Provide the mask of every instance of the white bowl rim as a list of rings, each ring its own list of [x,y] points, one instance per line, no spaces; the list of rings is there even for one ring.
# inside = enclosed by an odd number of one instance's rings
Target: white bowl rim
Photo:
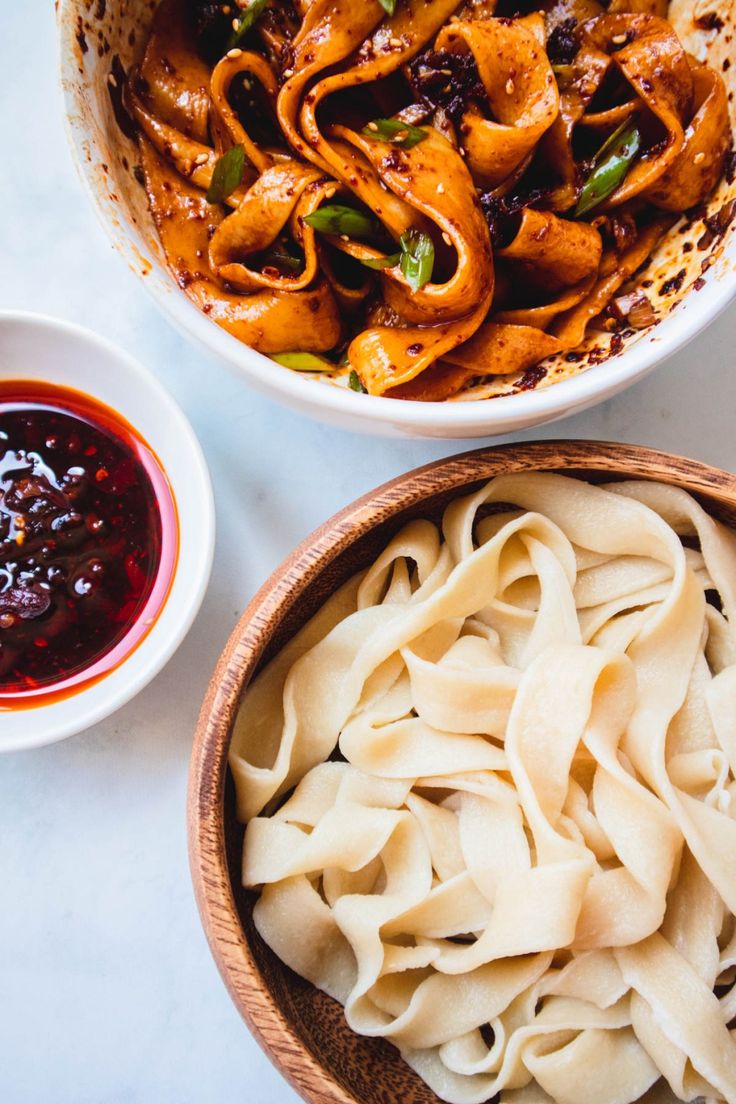
[[[705,274],[705,286],[698,295],[698,310],[686,310],[695,293],[689,292],[676,314],[663,318],[659,325],[619,355],[545,388],[483,400],[429,403],[358,394],[347,388],[322,384],[276,364],[271,359],[249,347],[207,318],[172,281],[169,287],[147,279],[142,282],[165,315],[184,333],[220,357],[261,392],[316,417],[368,433],[391,433],[391,426],[412,435],[463,437],[501,434],[559,419],[603,400],[644,377],[702,332],[736,297],[736,281],[731,274],[716,274],[714,267]],[[93,159],[85,154],[83,137],[71,121],[85,100],[74,53],[74,23],[71,17],[74,0],[58,0],[59,71],[65,108],[65,126],[75,163],[99,219],[110,239],[117,244],[120,238],[102,202]],[[153,266],[160,267],[159,260],[152,258]]]
[[[176,423],[181,445],[198,486],[200,497],[202,547],[196,579],[186,603],[180,605],[176,622],[166,638],[161,640],[146,669],[135,678],[129,677],[128,659],[155,637],[158,618],[168,604],[181,567],[182,544],[180,531],[179,552],[168,595],[151,630],[116,667],[91,685],[65,697],[60,704],[70,700],[79,706],[74,717],[61,724],[54,720],[56,702],[23,708],[22,712],[31,722],[27,735],[12,737],[0,736],[0,753],[28,750],[57,742],[86,729],[114,713],[139,693],[167,664],[187,634],[200,608],[209,583],[215,548],[215,510],[212,484],[204,454],[192,427],[174,398],[152,372],[130,354],[106,338],[83,326],[45,314],[24,310],[0,309],[0,325],[16,322],[58,333],[84,343],[104,356],[117,360],[128,374],[138,380],[153,394],[168,418]],[[112,692],[94,706],[89,705],[88,693],[98,687],[110,688]],[[179,510],[176,489],[172,482],[172,489]],[[0,712],[0,731],[2,727],[2,712]]]

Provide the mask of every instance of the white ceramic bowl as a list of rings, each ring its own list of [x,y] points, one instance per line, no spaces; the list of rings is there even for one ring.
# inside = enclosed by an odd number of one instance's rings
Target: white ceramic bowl
[[[137,156],[135,142],[121,132],[112,103],[119,98],[119,89],[107,79],[129,69],[140,57],[155,4],[152,0],[110,0],[92,5],[91,0],[62,0],[59,6],[61,73],[70,136],[75,159],[101,220],[120,252],[177,327],[220,356],[250,384],[284,404],[325,421],[360,432],[434,437],[467,438],[507,433],[565,416],[606,399],[639,379],[698,334],[736,296],[736,234],[733,227],[722,243],[715,243],[712,266],[703,274],[700,267],[707,255],[696,247],[686,255],[681,251],[685,238],[676,227],[641,278],[653,279],[650,297],[662,320],[653,330],[635,335],[617,355],[607,358],[608,340],[594,334],[589,343],[601,363],[570,376],[577,369],[562,357],[549,368],[548,379],[564,377],[550,386],[483,401],[427,404],[372,397],[320,382],[283,368],[242,344],[207,319],[183,294],[167,271],[143,191],[133,174]],[[726,23],[719,32],[703,32],[694,27],[694,13],[708,1],[672,0],[669,13],[689,51],[710,60],[720,71],[729,57],[736,14],[735,0],[710,0]],[[684,271],[679,291],[656,294],[665,280]],[[710,208],[715,211],[736,192],[723,186]],[[729,60],[723,77],[736,89],[736,68]],[[703,234],[702,222],[691,229],[693,243]],[[736,124],[736,94],[731,103]]]
[[[210,479],[200,446],[187,420],[168,393],[140,364],[105,340],[80,327],[38,315],[15,312],[0,312],[0,379],[40,380],[81,391],[109,406],[134,427],[157,456],[170,484],[177,510],[179,527],[179,553],[169,593],[150,631],[119,664],[100,679],[61,699],[0,713],[0,751],[12,751],[48,744],[91,726],[126,703],[160,671],[185,636],[201,604],[210,575],[214,545],[214,507]]]

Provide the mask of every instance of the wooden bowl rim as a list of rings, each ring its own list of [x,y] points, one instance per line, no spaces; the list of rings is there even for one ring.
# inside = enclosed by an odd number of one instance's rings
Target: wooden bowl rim
[[[311,1053],[275,1001],[259,970],[242,928],[232,890],[225,849],[224,795],[230,735],[244,684],[250,679],[273,629],[320,573],[359,537],[375,525],[397,515],[423,498],[453,490],[462,495],[465,486],[508,472],[527,470],[587,471],[637,478],[656,479],[736,505],[736,476],[707,464],[648,447],[601,441],[553,440],[485,447],[436,460],[385,483],[339,511],[298,545],[255,594],[232,632],[209,683],[196,728],[190,765],[187,813],[190,867],[202,923],[219,971],[238,1010],[266,1055],[308,1104],[362,1104]]]

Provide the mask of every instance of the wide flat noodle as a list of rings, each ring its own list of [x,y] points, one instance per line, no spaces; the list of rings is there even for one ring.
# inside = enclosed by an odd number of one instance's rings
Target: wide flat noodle
[[[462,400],[534,385],[548,374],[538,363],[581,346],[590,327],[627,329],[621,310],[603,318],[618,291],[650,257],[675,216],[704,202],[723,175],[731,137],[726,87],[719,73],[687,53],[668,18],[666,0],[614,0],[604,9],[597,0],[549,0],[536,12],[485,0],[361,0],[222,5],[196,0],[161,0],[141,64],[128,75],[123,99],[139,131],[146,190],[166,258],[180,287],[209,317],[240,340],[292,367],[380,396],[418,401]],[[605,161],[605,148],[627,125],[638,128],[632,163],[606,185],[593,207],[578,204]]]
[[[243,884],[261,890],[253,918],[262,937],[288,965],[343,1004],[349,1026],[362,1035],[387,1037],[440,1097],[451,1104],[480,1104],[499,1093],[502,1104],[628,1104],[641,1098],[736,1102],[736,700],[736,538],[683,491],[652,482],[625,482],[599,487],[562,476],[535,473],[504,476],[447,507],[441,527],[415,520],[396,536],[369,570],[342,588],[261,674],[245,695],[229,755],[244,822]]]

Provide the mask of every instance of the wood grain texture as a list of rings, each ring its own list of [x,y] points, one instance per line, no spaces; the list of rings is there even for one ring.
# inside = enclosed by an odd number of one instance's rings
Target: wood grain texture
[[[526,470],[558,471],[599,482],[616,478],[656,479],[689,490],[712,514],[736,527],[736,477],[698,462],[640,447],[610,443],[556,441],[480,449],[428,465],[392,481],[343,510],[304,541],[272,575],[246,609],[222,655],[210,683],[197,727],[190,769],[188,820],[191,870],[202,921],[218,967],[234,1001],[259,1044],[304,1100],[314,1104],[437,1104],[438,1098],[403,1062],[395,1048],[382,1041],[355,1036],[345,1024],[342,1008],[284,966],[258,936],[251,921],[254,896],[239,885],[243,829],[235,818],[234,789],[227,767],[229,739],[241,695],[255,674],[316,611],[337,586],[374,560],[393,534],[413,516],[438,520],[449,500],[467,494],[498,474]]]

